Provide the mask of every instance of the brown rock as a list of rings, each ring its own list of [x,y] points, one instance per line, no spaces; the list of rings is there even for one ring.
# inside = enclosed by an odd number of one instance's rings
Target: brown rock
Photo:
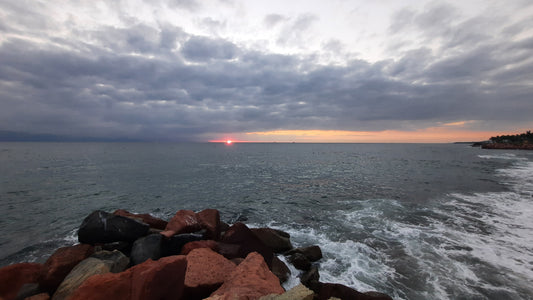
[[[203,299],[209,296],[214,291],[222,285],[224,281],[235,269],[236,265],[221,255],[208,248],[199,248],[191,251],[187,256],[187,270],[185,278],[185,299]]]
[[[211,239],[216,241],[219,240],[221,231],[220,220],[220,215],[218,210],[214,209],[206,209],[196,214],[197,219],[200,224],[201,228],[206,230],[206,238]]]
[[[73,246],[60,248],[53,253],[44,264],[39,280],[40,288],[52,295],[63,280],[77,264],[92,254],[94,249],[93,246],[85,244],[80,244]]]
[[[228,252],[224,252],[223,245],[219,245],[222,254],[228,258],[245,257],[252,252],[257,252],[262,255],[270,269],[272,265],[272,259],[274,255],[270,248],[262,243],[255,235],[245,224],[238,222],[231,226],[225,233],[221,241],[226,244],[238,245],[237,251],[234,253]],[[226,256],[227,255],[236,255],[234,256]]]
[[[293,248],[293,247],[290,241],[290,235],[287,233],[282,231],[269,228],[251,228],[252,232],[266,245],[271,248],[274,252],[279,253],[287,251]]]
[[[49,300],[50,298],[49,294],[47,293],[42,293],[35,295],[25,298],[25,300]]]
[[[274,275],[276,275],[280,281],[280,283],[283,283],[288,280],[289,275],[291,274],[290,270],[285,263],[278,258],[278,257],[274,256],[272,260],[272,268],[271,270]]]
[[[190,210],[179,210],[174,216],[167,225],[164,231],[160,233],[168,238],[169,238],[176,234],[185,233],[190,233],[195,232],[201,229],[200,223],[199,223],[195,213]]]
[[[185,255],[189,254],[192,250],[200,248],[208,248],[216,252],[218,252],[218,243],[212,240],[203,240],[201,241],[196,241],[190,242],[184,245],[181,250],[181,255]]]
[[[147,224],[152,228],[164,230],[166,227],[168,222],[158,218],[154,217],[149,214],[134,214],[127,211],[126,210],[118,209],[112,214],[133,218],[139,220]]]
[[[180,299],[183,292],[184,282],[187,263],[186,256],[171,256],[162,258],[157,261],[148,260],[121,273],[108,273],[100,275],[95,275],[89,278],[72,294],[71,299],[84,300],[82,299],[107,300],[109,299],[118,300],[168,299]]]
[[[251,252],[246,258],[231,274],[226,280],[222,286],[211,295],[211,297],[220,297],[217,299],[235,299],[239,300],[252,299],[257,299],[263,296],[271,294],[282,294],[284,291],[279,282],[279,280],[268,268],[262,256],[255,252]]]
[[[36,263],[19,263],[0,268],[0,299],[10,300],[15,298],[19,290],[24,284],[37,282],[43,265]]]

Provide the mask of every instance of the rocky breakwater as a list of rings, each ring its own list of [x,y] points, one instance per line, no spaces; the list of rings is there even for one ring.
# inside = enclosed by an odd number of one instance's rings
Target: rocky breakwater
[[[220,221],[220,213],[212,208],[198,212],[179,210],[169,222],[144,214],[133,214],[120,209],[112,213],[94,211],[83,220],[78,232],[79,245],[57,249],[44,264],[34,263],[20,263],[0,268],[0,299],[51,299],[55,300],[72,299],[187,299],[234,300],[255,299],[270,300],[353,299],[370,300],[393,299],[386,295],[376,292],[360,292],[340,284],[320,282],[319,267],[322,253],[318,245],[293,249],[288,233],[270,228],[251,228],[240,222],[230,225]],[[286,292],[282,286],[291,274],[289,269],[279,256],[284,257],[300,271],[300,284]]]

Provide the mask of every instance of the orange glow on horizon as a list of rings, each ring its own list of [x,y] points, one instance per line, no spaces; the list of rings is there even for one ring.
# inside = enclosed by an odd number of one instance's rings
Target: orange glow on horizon
[[[225,139],[213,140],[209,140],[209,142],[222,143],[229,145],[235,143],[270,143],[274,142],[287,143],[394,143],[438,143],[469,142],[484,141],[494,136],[524,132],[530,129],[514,129],[510,131],[480,131],[470,130],[464,127],[477,122],[473,120],[467,120],[447,123],[439,123],[435,126],[411,131],[401,130],[365,131],[335,130],[280,130],[234,133],[229,133]]]
[[[259,132],[247,132],[246,135],[251,140],[255,140],[258,142],[276,141],[281,142],[338,143],[441,143],[487,141],[490,137],[505,134],[513,134],[516,132],[480,131],[471,131],[452,128],[434,127],[424,129],[413,131],[387,130],[383,131],[353,131],[331,130],[283,130]]]

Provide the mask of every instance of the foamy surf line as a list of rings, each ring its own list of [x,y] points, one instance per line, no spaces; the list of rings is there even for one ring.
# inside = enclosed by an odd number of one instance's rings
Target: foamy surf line
[[[285,226],[277,227],[290,233],[293,240],[300,245],[315,244],[322,246],[324,258],[320,265],[320,277],[323,282],[336,281],[359,290],[377,290],[391,295],[396,299],[455,299],[459,298],[492,299],[531,299],[533,288],[529,285],[533,280],[533,239],[529,238],[533,230],[533,202],[531,198],[533,191],[533,163],[524,158],[505,154],[482,158],[491,159],[514,159],[515,163],[511,168],[498,170],[503,182],[509,185],[511,191],[473,194],[451,194],[432,207],[407,207],[398,201],[385,199],[358,201],[357,210],[337,210],[338,219],[343,220],[345,228],[366,233],[366,238],[358,240],[332,238],[331,232],[335,229],[325,224],[318,229],[296,229]],[[407,221],[411,215],[421,219],[416,221]],[[293,285],[299,275],[293,273]]]

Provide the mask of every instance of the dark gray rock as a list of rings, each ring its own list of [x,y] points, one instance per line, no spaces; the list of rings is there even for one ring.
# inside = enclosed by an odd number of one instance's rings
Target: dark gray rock
[[[132,265],[136,265],[141,263],[149,259],[156,260],[162,257],[162,245],[163,235],[156,233],[137,239],[133,244],[130,257],[131,263]]]
[[[323,257],[322,254],[320,247],[315,245],[316,246],[302,247],[293,249],[287,252],[286,251],[286,255],[292,255],[296,253],[298,253],[302,254],[307,257],[309,261],[313,262],[317,261]]]
[[[269,228],[251,228],[252,232],[267,246],[271,248],[274,252],[279,253],[287,251],[293,248],[293,247],[290,241],[290,235],[287,233],[280,230],[273,229]]]
[[[310,269],[311,265],[311,263],[308,258],[304,255],[300,253],[295,253],[288,257],[289,262],[294,265],[295,268],[306,271]]]
[[[162,241],[161,255],[162,257],[174,255],[179,255],[181,252],[183,246],[188,243],[195,241],[204,240],[203,234],[179,234],[173,236],[169,238],[164,238]]]
[[[109,251],[104,251],[95,252],[91,257],[99,259],[105,263],[109,268],[111,273],[119,273],[125,270],[129,265],[130,259],[121,252],[117,250]]]
[[[19,290],[15,299],[18,300],[22,300],[28,297],[30,297],[39,294],[43,292],[39,287],[39,283],[29,283],[22,285],[22,286]]]
[[[101,250],[110,251],[118,250],[119,251],[123,253],[124,255],[129,256],[131,252],[132,244],[131,242],[119,241],[116,242],[108,243],[101,245]]]
[[[272,268],[271,270],[273,274],[277,276],[280,281],[280,283],[283,283],[288,280],[290,274],[291,274],[290,270],[285,263],[278,258],[278,257],[274,256],[272,260]]]
[[[111,214],[98,210],[92,213],[84,219],[78,231],[78,239],[80,243],[90,244],[103,243],[107,243],[119,241],[124,241],[131,242],[147,234],[149,230],[149,225],[126,217]]]
[[[319,277],[319,272],[317,266],[311,266],[309,270],[303,273],[300,278],[300,282],[307,287],[311,289],[316,289],[316,287],[319,282],[320,276]]]
[[[373,300],[392,300],[394,299],[390,296],[386,294],[375,291],[367,291],[369,292],[364,292],[365,295],[372,297]]]

